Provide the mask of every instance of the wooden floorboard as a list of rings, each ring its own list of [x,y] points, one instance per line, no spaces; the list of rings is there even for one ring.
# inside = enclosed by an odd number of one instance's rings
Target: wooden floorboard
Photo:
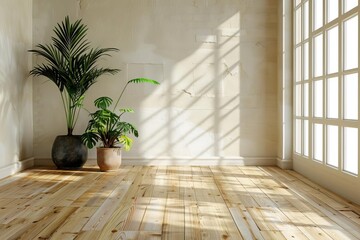
[[[296,172],[275,167],[222,166],[123,166],[116,172],[101,173],[95,166],[88,166],[78,171],[67,171],[43,168],[31,169],[9,177],[0,181],[0,239],[167,239],[171,240],[184,239],[236,239],[323,239],[329,240],[360,239],[360,206],[352,203],[310,181]]]

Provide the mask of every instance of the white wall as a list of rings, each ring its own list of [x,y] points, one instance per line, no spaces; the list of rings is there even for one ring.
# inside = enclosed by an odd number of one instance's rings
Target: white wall
[[[32,64],[31,58],[27,52],[32,46],[32,0],[2,0],[0,10],[0,177],[13,173],[25,166],[30,166],[33,155],[33,126],[32,103],[32,82],[28,74]]]
[[[277,81],[278,1],[274,0],[190,0],[106,0],[102,1],[88,0],[77,1],[69,0],[34,0],[33,28],[34,32],[34,44],[49,42],[53,26],[67,15],[73,19],[82,18],[89,28],[89,38],[95,46],[120,48],[120,52],[103,62],[108,66],[122,68],[121,73],[116,76],[105,77],[90,90],[86,100],[86,105],[89,109],[94,99],[105,94],[115,98],[126,80],[142,76],[153,78],[161,82],[161,87],[143,86],[136,86],[129,90],[123,99],[122,106],[134,107],[137,113],[127,118],[139,127],[140,137],[136,140],[132,151],[124,153],[124,159],[148,160],[155,159],[163,161],[181,159],[194,164],[194,160],[210,160],[219,161],[236,160],[238,164],[244,161],[253,163],[274,164],[277,155],[278,133]],[[66,133],[65,120],[58,91],[50,82],[37,78],[34,82],[34,150],[36,159],[49,159],[52,143],[56,135]],[[88,118],[84,112],[75,131],[80,134],[85,129]],[[95,158],[95,151],[91,150],[89,158]]]

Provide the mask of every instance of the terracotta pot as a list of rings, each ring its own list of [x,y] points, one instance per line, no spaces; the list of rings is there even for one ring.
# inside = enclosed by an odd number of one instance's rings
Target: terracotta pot
[[[81,140],[81,136],[75,135],[67,136],[69,135],[60,135],[62,136],[57,136],[53,144],[52,149],[52,159],[57,168],[62,169],[79,169],[84,165],[87,160],[88,150],[85,145],[82,144]]]
[[[121,148],[97,148],[97,159],[98,167],[99,165],[101,171],[113,171],[118,170],[121,164],[121,159],[122,161],[121,154]]]

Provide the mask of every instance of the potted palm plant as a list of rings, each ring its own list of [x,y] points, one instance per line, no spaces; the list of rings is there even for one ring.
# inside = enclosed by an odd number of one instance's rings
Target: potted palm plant
[[[110,52],[119,51],[115,48],[91,48],[90,43],[86,38],[88,27],[78,20],[71,24],[68,15],[63,22],[54,28],[55,37],[53,35],[51,44],[38,44],[34,50],[28,50],[32,53],[43,58],[45,62],[34,67],[30,72],[31,75],[38,76],[44,76],[54,83],[59,89],[63,105],[66,118],[67,130],[67,135],[57,136],[52,147],[52,159],[56,166],[61,169],[81,168],[87,160],[87,148],[83,145],[79,136],[73,135],[73,131],[78,119],[80,110],[82,106],[86,91],[96,82],[98,78],[104,74],[116,74],[120,69],[105,68],[97,66],[97,61],[104,56],[109,56]]]
[[[94,103],[97,109],[95,112],[89,114],[91,119],[90,119],[86,130],[81,138],[84,144],[89,148],[93,148],[100,141],[103,145],[97,148],[97,162],[101,171],[108,171],[117,170],[121,164],[121,144],[126,151],[130,150],[133,141],[129,135],[132,135],[138,138],[138,131],[135,126],[128,122],[122,121],[122,116],[126,113],[134,113],[133,109],[127,108],[123,108],[117,109],[119,103],[123,95],[129,84],[146,83],[157,85],[160,84],[156,81],[151,79],[141,78],[137,78],[135,79],[129,80],[122,90],[113,108],[110,109],[114,101],[109,97],[101,97],[95,100]]]

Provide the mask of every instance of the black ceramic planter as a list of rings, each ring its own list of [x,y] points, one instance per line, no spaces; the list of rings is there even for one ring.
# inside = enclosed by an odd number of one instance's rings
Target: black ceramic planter
[[[81,140],[81,136],[75,135],[70,136],[64,135],[60,135],[62,136],[57,136],[54,142],[52,149],[52,159],[57,168],[62,169],[77,169],[82,167],[85,163],[87,159],[88,151],[85,145],[82,144]]]

